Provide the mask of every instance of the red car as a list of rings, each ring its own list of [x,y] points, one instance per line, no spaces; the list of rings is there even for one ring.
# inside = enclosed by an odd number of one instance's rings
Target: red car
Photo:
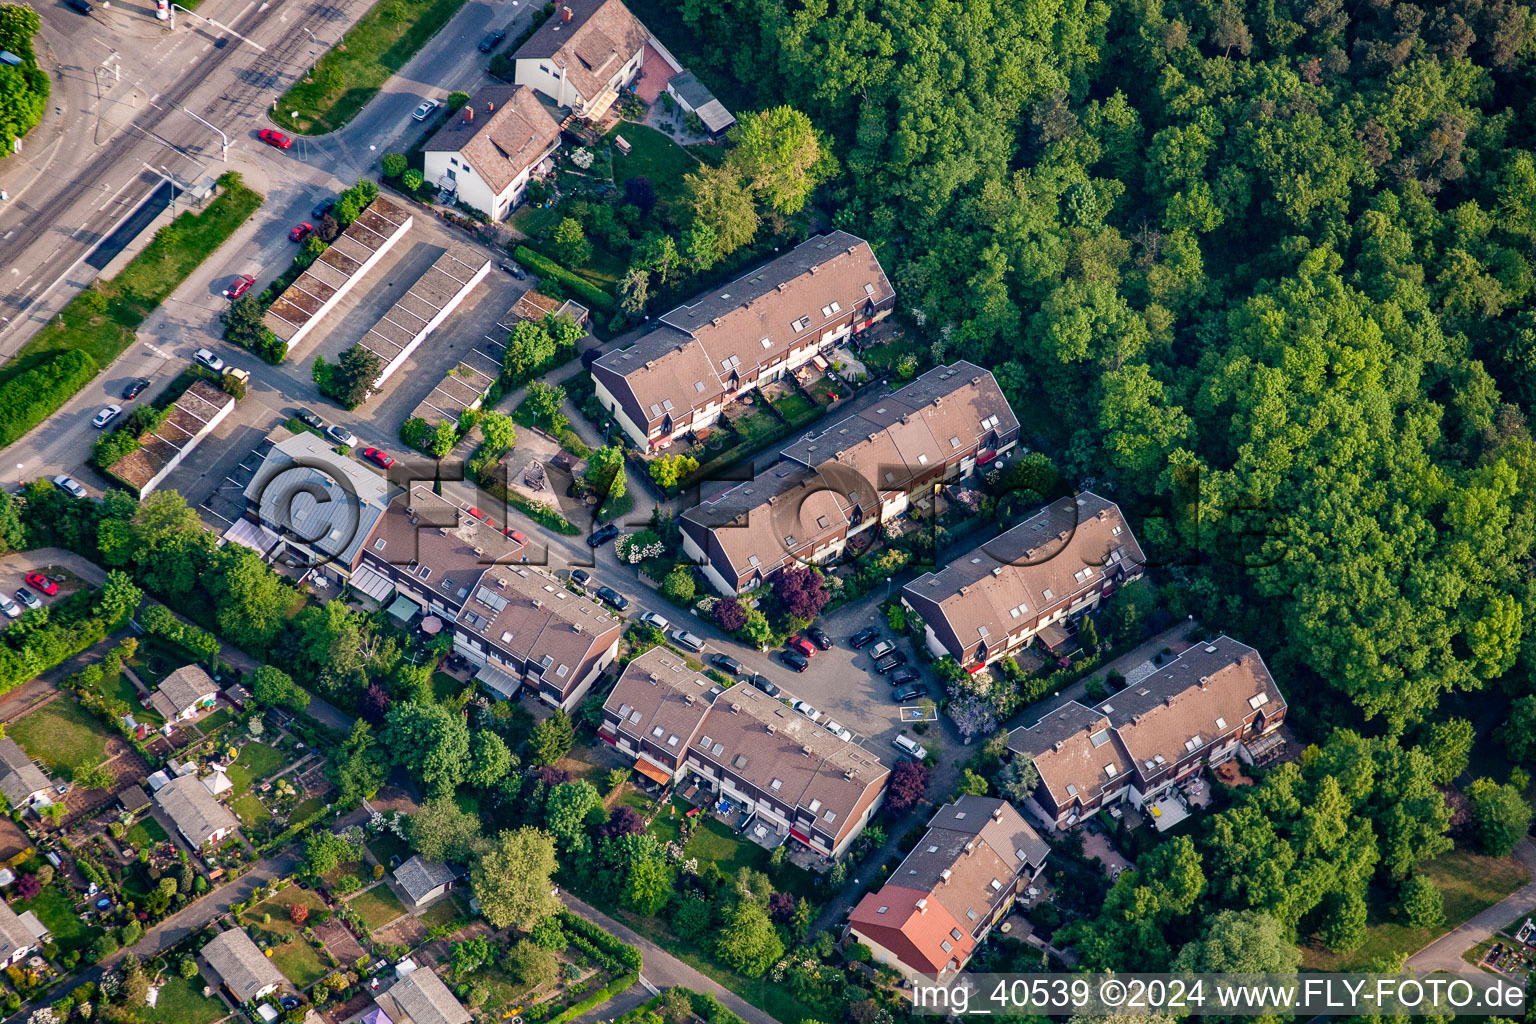
[[[311,234],[314,230],[313,225],[308,222],[304,222],[297,225],[289,231],[289,236],[290,240],[296,242],[301,242]]]
[[[58,585],[42,573],[32,572],[25,575],[26,584],[49,596],[57,595],[59,589]]]
[[[522,546],[527,546],[528,542],[526,536],[521,532],[510,528],[505,531],[505,536]]]
[[[263,129],[258,133],[260,139],[267,144],[276,148],[286,150],[292,147],[292,139],[284,133],[270,129]]]
[[[384,451],[373,447],[370,447],[363,450],[363,457],[386,469],[392,467],[396,461]]]
[[[811,641],[800,635],[796,635],[789,640],[786,646],[803,654],[807,658],[813,658],[817,652],[817,648]]]
[[[236,280],[235,286],[223,292],[224,296],[231,299],[237,298],[243,295],[254,285],[255,281],[254,277],[250,275],[240,275]]]

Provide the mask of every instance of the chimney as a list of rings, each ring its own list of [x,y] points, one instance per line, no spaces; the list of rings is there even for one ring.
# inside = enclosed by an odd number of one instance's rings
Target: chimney
[[[740,709],[739,704],[733,702],[729,705],[729,709],[732,714],[738,714]]]
[[[1025,554],[1026,558],[1032,558],[1035,553],[1036,548],[1030,547],[1032,548],[1027,548]]]
[[[1096,518],[1102,521],[1107,519],[1107,509],[1100,509],[1096,514]]]
[[[808,745],[802,745],[801,749],[802,755],[809,757],[812,752],[812,748]]]
[[[1058,537],[1059,540],[1063,541],[1067,540],[1069,534],[1069,530],[1063,530],[1059,532]]]
[[[573,11],[568,5],[564,5],[561,10],[562,22],[568,24],[573,20]]]
[[[994,822],[1001,822],[1003,816],[1002,805],[1000,805],[994,809],[991,816]]]
[[[1198,682],[1200,689],[1205,690],[1209,684],[1210,677],[1204,675],[1199,678]]]
[[[927,905],[927,899],[924,897],[917,900],[914,905],[919,913],[924,913]]]
[[[473,122],[474,118],[474,111],[472,106],[466,105],[464,109],[465,113],[465,123]]]
[[[941,881],[948,881],[952,873],[950,869],[947,868],[941,871],[940,876]]]
[[[582,629],[581,624],[576,622],[571,623],[571,629],[574,634],[582,634]]]
[[[776,733],[776,728],[773,723],[766,723],[765,727],[767,732],[771,735]],[[691,694],[688,699],[688,701],[691,705],[692,701]]]
[[[966,842],[964,849],[965,853],[969,854],[973,852],[975,847],[975,839]]]
[[[535,598],[532,601],[532,607],[536,609],[542,609],[542,600]]]

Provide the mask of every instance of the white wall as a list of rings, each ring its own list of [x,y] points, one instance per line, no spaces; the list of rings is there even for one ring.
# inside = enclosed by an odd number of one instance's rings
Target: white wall
[[[210,434],[229,414],[235,407],[235,400],[231,396],[228,402],[213,415],[183,446],[140,490],[140,497],[147,495],[161,484],[168,476],[202,440]]]
[[[292,357],[309,332],[322,322],[327,313],[334,309],[356,284],[377,264],[399,239],[406,235],[415,222],[412,216],[407,216],[396,231],[367,259],[303,326],[299,328],[288,342],[288,355]]]
[[[650,442],[646,431],[635,424],[629,417],[624,407],[612,393],[607,389],[603,380],[594,375],[595,393],[603,407],[611,413],[624,431],[638,447],[648,450]]]
[[[576,88],[567,81],[563,71],[548,58],[526,58],[515,61],[514,84],[526,86],[549,97],[561,106],[577,106],[584,99]]]
[[[373,384],[373,388],[376,392],[383,384],[448,316],[452,314],[463,300],[487,274],[490,268],[490,261],[487,257],[473,275],[412,339],[384,368]]]

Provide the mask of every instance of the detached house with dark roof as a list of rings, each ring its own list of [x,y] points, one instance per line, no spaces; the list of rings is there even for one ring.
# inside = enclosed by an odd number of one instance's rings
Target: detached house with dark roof
[[[1050,503],[1021,523],[954,560],[939,572],[925,574],[902,588],[901,603],[924,621],[927,647],[937,658],[947,654],[973,673],[1037,640],[1052,651],[1069,643],[1083,614],[1099,606],[1102,599],[1143,574],[1144,556],[1117,505],[1088,491]]]
[[[195,851],[220,842],[238,829],[239,822],[231,811],[216,799],[211,790],[196,774],[185,774],[177,777],[158,788],[154,798],[159,807],[169,816],[186,842]]]
[[[685,512],[680,521],[685,550],[720,593],[733,596],[763,584],[786,565],[824,561],[840,555],[850,537],[906,511],[913,495],[930,492],[935,484],[959,480],[1011,450],[1018,440],[1019,422],[992,374],[973,363],[962,361],[932,369],[872,407],[800,437],[783,448],[780,461],[766,471]]]
[[[424,173],[426,180],[455,193],[458,199],[495,221],[501,221],[518,206],[535,171],[559,148],[560,126],[531,89],[521,86],[492,85],[478,91],[460,111],[450,114],[446,122],[434,133],[424,146]]]
[[[243,929],[237,927],[220,933],[202,947],[201,955],[218,979],[230,993],[237,1004],[245,1004],[275,991],[285,984],[285,978]]]
[[[968,794],[939,809],[930,821],[928,831],[877,892],[866,894],[849,916],[848,933],[871,949],[877,963],[891,966],[910,979],[948,977],[962,970],[994,925],[1006,915],[1028,883],[1039,875],[1050,849],[1008,801]]]
[[[1015,729],[1008,738],[1011,751],[1033,759],[1041,780],[1029,804],[1040,817],[1059,828],[1073,825],[1101,808],[1124,802],[1138,808],[1149,808],[1160,831],[1185,816],[1172,794],[1173,787],[1203,769],[1244,755],[1245,747],[1279,729],[1288,707],[1259,652],[1226,636],[1196,645],[1157,670],[1132,681],[1123,689],[1091,708],[1073,700],[1031,726]]]
[[[197,665],[188,665],[178,669],[166,676],[149,696],[149,703],[165,720],[168,734],[178,722],[195,718],[198,713],[213,707],[217,701],[218,688],[207,672]]]
[[[550,98],[558,107],[567,108],[577,117],[593,121],[607,112],[623,88],[632,84],[640,72],[650,32],[620,0],[566,0],[513,55],[516,85],[528,87]]]
[[[53,784],[13,738],[0,736],[0,789],[12,809],[39,808],[51,804]]]
[[[445,864],[425,859],[418,854],[401,864],[394,872],[393,877],[410,902],[411,909],[421,909],[447,892],[457,878],[457,871]]]
[[[614,340],[613,349],[592,364],[596,395],[638,448],[648,451],[685,434],[715,424],[725,407],[763,382],[775,380],[888,315],[895,303],[894,290],[868,243],[841,230],[812,238],[768,263],[657,318],[654,324]]]
[[[377,1005],[392,1024],[468,1024],[474,1018],[430,968],[417,966],[375,998]]]

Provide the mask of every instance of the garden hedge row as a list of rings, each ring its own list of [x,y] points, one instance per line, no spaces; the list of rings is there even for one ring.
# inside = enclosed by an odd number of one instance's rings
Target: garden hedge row
[[[638,971],[633,971],[621,976],[542,1024],[561,1024],[574,1019],[601,1005],[632,986],[638,981]]]
[[[592,308],[611,314],[617,309],[613,297],[560,265],[523,245],[519,245],[515,251],[517,261],[541,276],[554,278],[567,287]]]
[[[48,361],[18,375],[0,387],[0,447],[8,446],[31,430],[59,408],[91,380],[100,369],[93,358],[81,350],[67,350]]]

